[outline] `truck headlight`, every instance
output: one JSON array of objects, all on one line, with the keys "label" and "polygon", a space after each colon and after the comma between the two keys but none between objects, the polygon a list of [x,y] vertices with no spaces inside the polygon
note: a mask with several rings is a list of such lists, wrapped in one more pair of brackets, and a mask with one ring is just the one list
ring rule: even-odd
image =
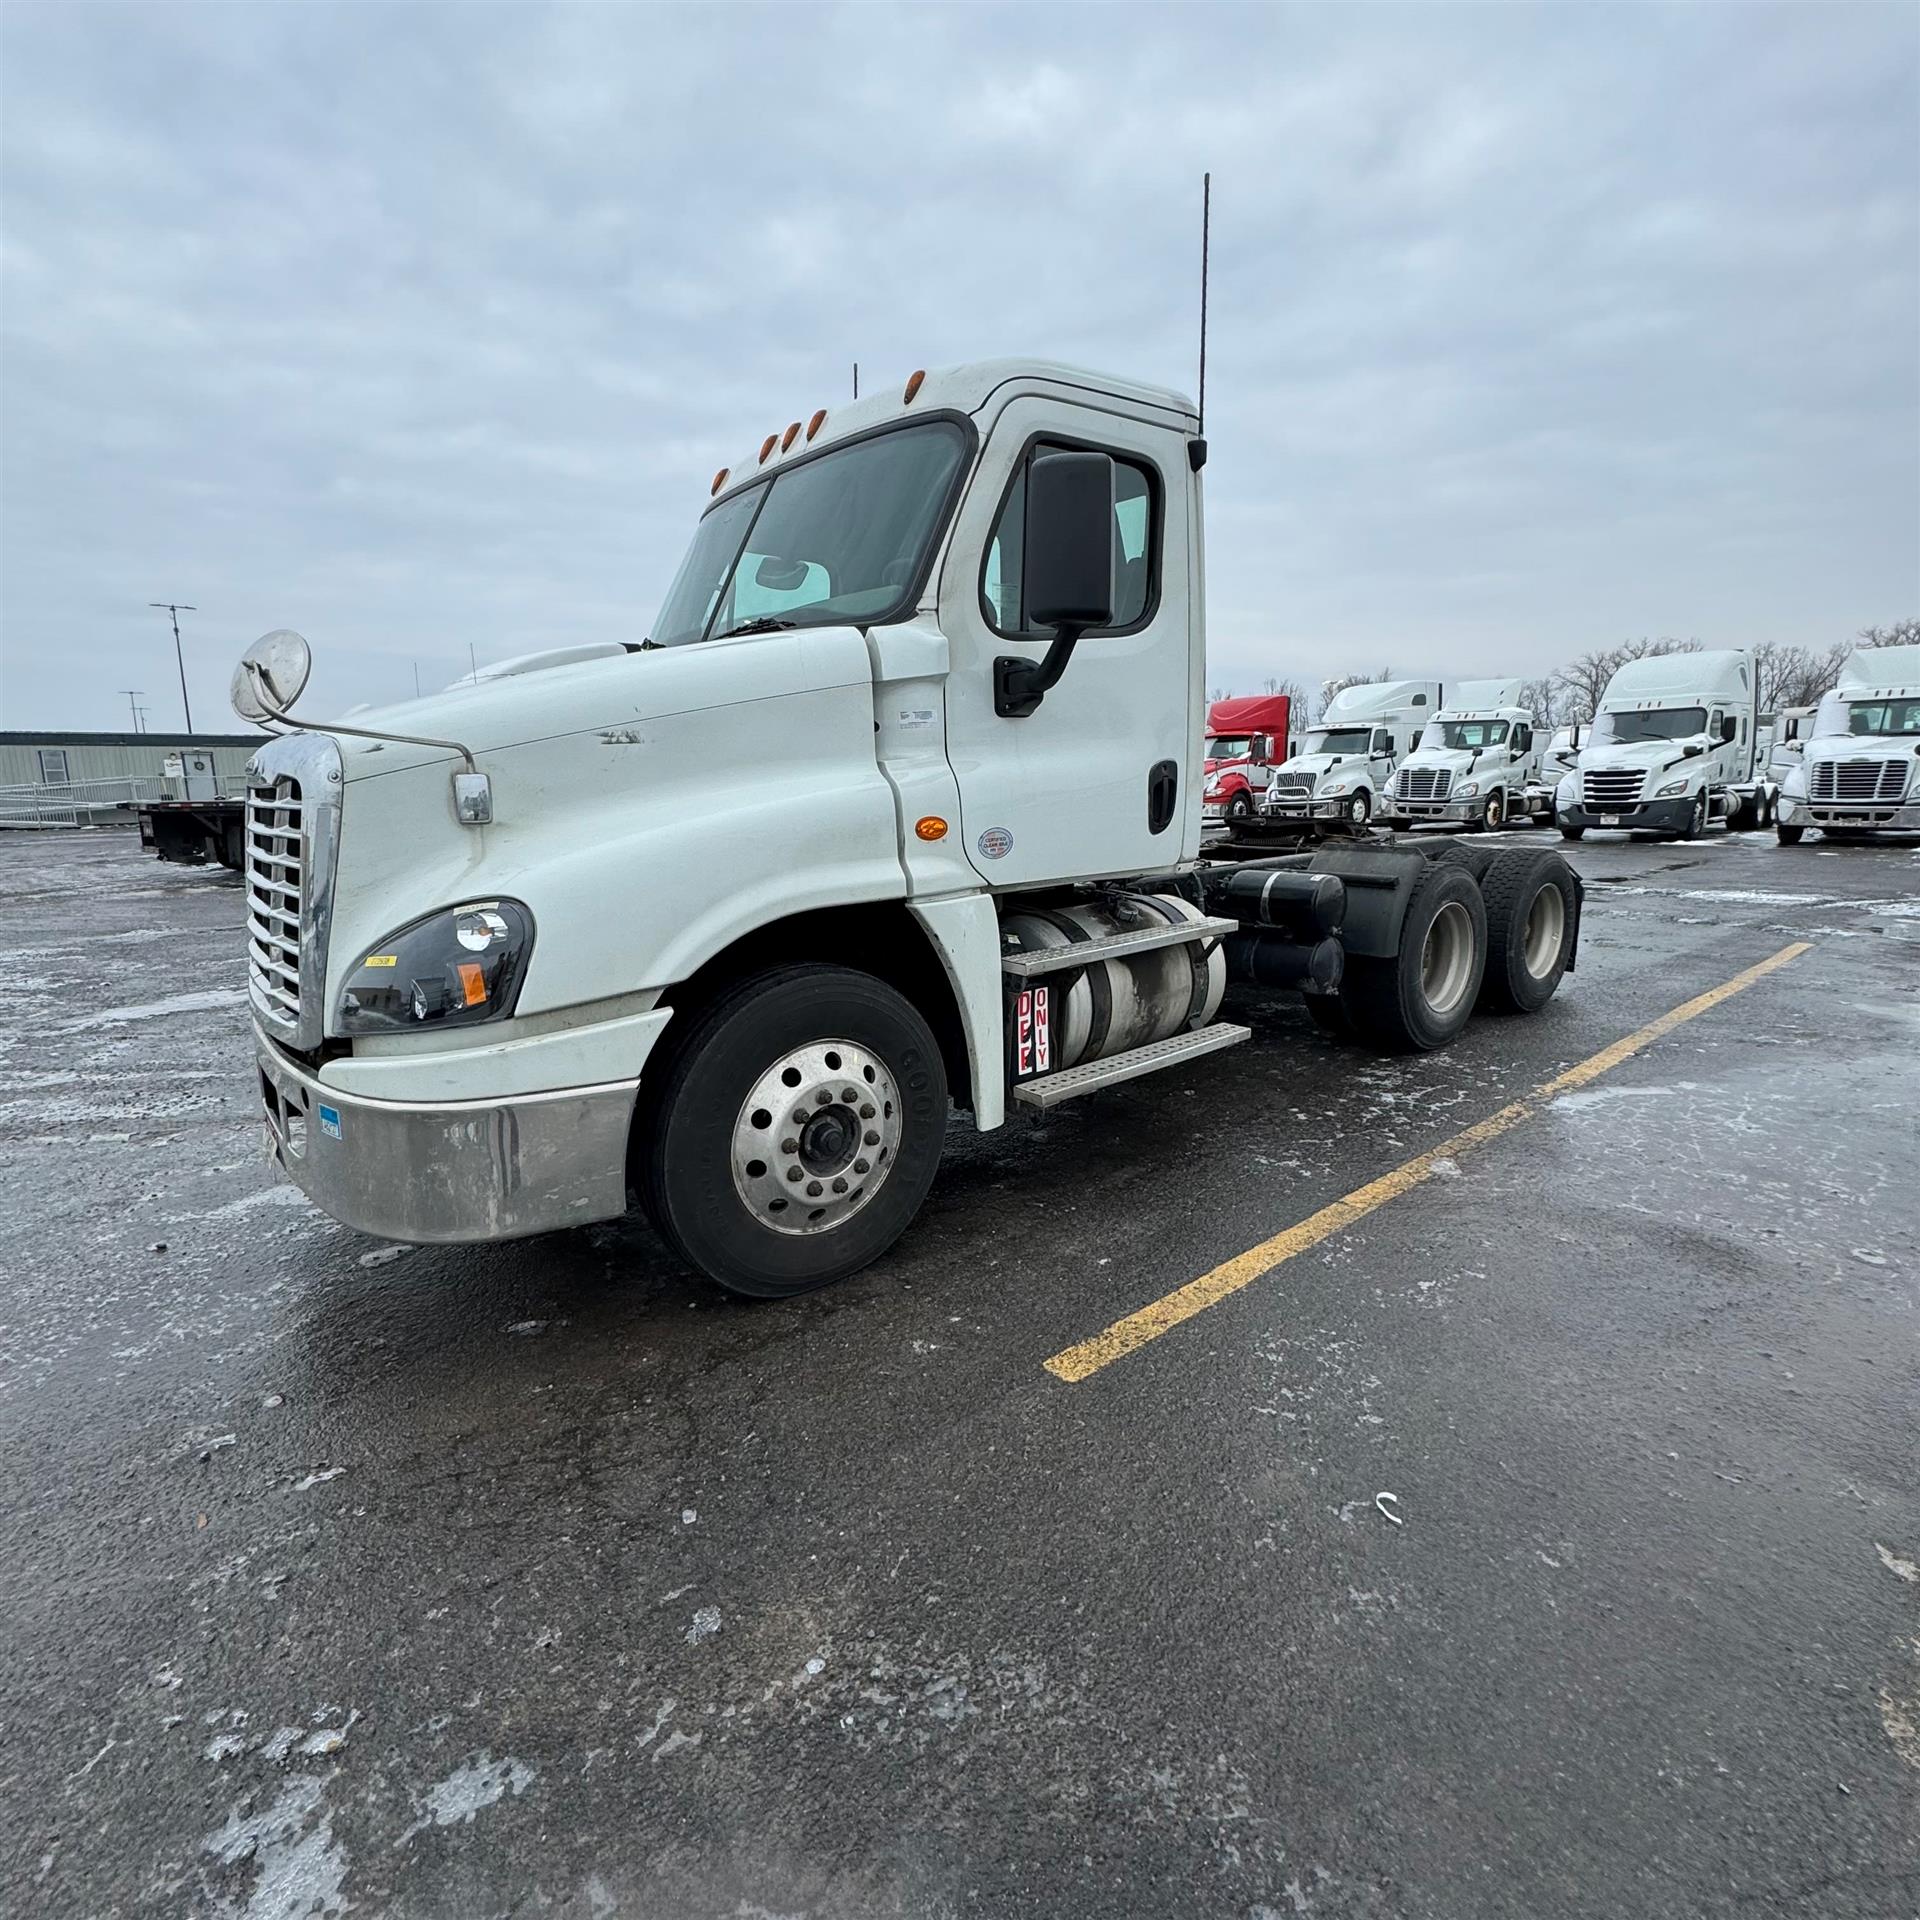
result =
[{"label": "truck headlight", "polygon": [[1655,798],[1666,798],[1679,796],[1686,792],[1690,783],[1689,778],[1684,777],[1663,784],[1657,791]]},{"label": "truck headlight", "polygon": [[1479,782],[1470,780],[1461,783],[1453,790],[1458,797],[1470,798],[1478,796],[1479,790]]},{"label": "truck headlight", "polygon": [[343,1035],[417,1030],[426,1026],[473,1025],[512,1014],[534,938],[530,912],[518,902],[501,899],[475,902],[436,912],[405,926],[366,952],[349,972],[340,997],[336,1030]]}]

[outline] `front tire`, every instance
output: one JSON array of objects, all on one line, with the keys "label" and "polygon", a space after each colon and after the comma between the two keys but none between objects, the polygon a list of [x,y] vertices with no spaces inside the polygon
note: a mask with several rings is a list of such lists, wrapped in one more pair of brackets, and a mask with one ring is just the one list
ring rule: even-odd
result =
[{"label": "front tire", "polygon": [[1491,832],[1499,830],[1505,823],[1505,801],[1502,793],[1496,791],[1488,796],[1480,824],[1483,830]]},{"label": "front tire", "polygon": [[1556,821],[1561,837],[1570,842],[1578,842],[1583,839],[1586,830],[1584,826],[1572,824],[1562,821]]},{"label": "front tire", "polygon": [[1779,846],[1785,847],[1797,846],[1801,843],[1806,829],[1801,825],[1776,821],[1775,829]]},{"label": "front tire", "polygon": [[938,1043],[916,1008],[893,988],[872,976],[839,966],[807,965],[775,969],[741,982],[693,1020],[639,1124],[640,1181],[647,1210],[664,1237],[693,1266],[729,1290],[756,1299],[791,1297],[848,1276],[888,1251],[918,1214],[939,1163],[947,1112],[947,1082]]},{"label": "front tire", "polygon": [[1250,795],[1243,789],[1235,792],[1228,801],[1224,811],[1227,822],[1233,826],[1243,826],[1252,819],[1254,810]]},{"label": "front tire", "polygon": [[1370,825],[1374,798],[1369,791],[1362,789],[1354,794],[1347,804],[1346,811],[1347,824],[1354,833],[1366,832]]}]

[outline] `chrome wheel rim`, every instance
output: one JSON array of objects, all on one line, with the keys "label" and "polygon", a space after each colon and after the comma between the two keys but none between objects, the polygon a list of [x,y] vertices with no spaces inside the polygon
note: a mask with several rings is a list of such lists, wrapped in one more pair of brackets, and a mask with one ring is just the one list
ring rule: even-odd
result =
[{"label": "chrome wheel rim", "polygon": [[1456,1009],[1465,995],[1470,978],[1474,947],[1472,921],[1465,907],[1456,901],[1443,905],[1426,933],[1421,956],[1421,981],[1423,998],[1436,1014],[1445,1015]]},{"label": "chrome wheel rim", "polygon": [[1357,794],[1349,804],[1350,818],[1355,825],[1365,824],[1369,814],[1369,804],[1365,795]]},{"label": "chrome wheel rim", "polygon": [[754,1219],[774,1232],[805,1237],[834,1230],[871,1202],[896,1165],[903,1127],[899,1092],[883,1062],[868,1049],[844,1040],[819,1040],[794,1049],[775,1060],[755,1082],[739,1110],[732,1133],[731,1158],[735,1191]]},{"label": "chrome wheel rim", "polygon": [[1548,883],[1536,895],[1529,910],[1523,943],[1524,961],[1531,978],[1542,979],[1550,974],[1560,955],[1565,929],[1565,903],[1559,887]]}]

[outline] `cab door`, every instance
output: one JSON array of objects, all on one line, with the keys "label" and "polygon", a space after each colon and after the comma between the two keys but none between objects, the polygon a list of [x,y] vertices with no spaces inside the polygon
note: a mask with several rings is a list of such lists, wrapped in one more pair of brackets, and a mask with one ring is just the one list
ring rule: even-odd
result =
[{"label": "cab door", "polygon": [[[946,722],[947,752],[959,788],[963,849],[981,878],[994,887],[1016,887],[1166,868],[1198,848],[1201,666],[1191,636],[1191,484],[1184,434],[1173,427],[1055,398],[1014,397],[993,424],[950,541],[939,584],[940,623],[949,643]],[[995,711],[995,659],[1004,655],[1039,663],[1051,637],[1030,627],[1023,606],[1024,487],[1027,465],[1037,453],[1058,449],[1100,451],[1114,460],[1114,620],[1082,635],[1061,678],[1030,714],[1006,718]]]}]

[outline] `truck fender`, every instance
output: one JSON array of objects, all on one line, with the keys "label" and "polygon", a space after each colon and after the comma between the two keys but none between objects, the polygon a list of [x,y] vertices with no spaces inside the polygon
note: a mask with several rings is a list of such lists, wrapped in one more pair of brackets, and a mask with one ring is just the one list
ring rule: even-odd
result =
[{"label": "truck fender", "polygon": [[1426,858],[1421,852],[1369,848],[1330,849],[1316,854],[1309,871],[1336,875],[1347,888],[1340,943],[1349,957],[1388,959],[1396,956],[1413,886],[1426,868]]},{"label": "truck fender", "polygon": [[983,1132],[1000,1127],[1005,1121],[1005,1083],[1000,921],[992,897],[982,892],[909,903],[909,910],[933,945],[952,990],[968,1058],[976,1129]]}]

